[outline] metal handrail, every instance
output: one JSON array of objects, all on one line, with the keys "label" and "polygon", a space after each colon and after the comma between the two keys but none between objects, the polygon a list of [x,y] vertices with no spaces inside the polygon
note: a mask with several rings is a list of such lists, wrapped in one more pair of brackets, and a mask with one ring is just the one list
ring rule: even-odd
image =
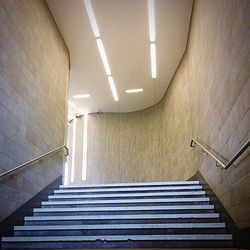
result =
[{"label": "metal handrail", "polygon": [[0,174],[0,178],[7,175],[12,173],[20,169],[25,167],[30,164],[40,160],[62,149],[65,149],[66,153],[65,152],[65,156],[68,156],[69,155],[69,151],[67,147],[64,145],[61,146],[56,148],[40,156],[26,162],[15,167]]},{"label": "metal handrail", "polygon": [[195,144],[199,145],[202,149],[214,159],[222,168],[227,169],[231,166],[250,145],[250,139],[248,139],[248,140],[240,149],[232,158],[232,159],[227,162],[221,159],[213,153],[200,142],[197,140],[193,138],[192,139],[190,145],[190,147],[195,147]]}]

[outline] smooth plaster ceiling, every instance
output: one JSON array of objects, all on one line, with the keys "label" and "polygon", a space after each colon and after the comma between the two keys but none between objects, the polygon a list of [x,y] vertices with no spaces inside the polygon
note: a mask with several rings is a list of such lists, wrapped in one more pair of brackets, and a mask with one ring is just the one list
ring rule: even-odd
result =
[{"label": "smooth plaster ceiling", "polygon": [[[161,100],[167,89],[187,46],[187,42],[192,8],[192,0],[155,0],[156,45],[157,77],[154,81],[151,76],[149,31],[147,1],[145,0],[92,0],[92,4],[95,16],[106,52],[119,97],[119,101],[115,102],[112,95],[95,39],[83,0],[47,0],[48,5],[66,43],[70,53],[70,77],[69,100],[76,104],[78,108],[82,112],[129,112],[144,109],[153,105]],[[126,94],[124,90],[132,88],[143,88],[144,92],[132,94]],[[73,95],[83,94],[88,93],[92,97],[84,99],[73,99]],[[70,112],[76,112],[71,107]]]}]

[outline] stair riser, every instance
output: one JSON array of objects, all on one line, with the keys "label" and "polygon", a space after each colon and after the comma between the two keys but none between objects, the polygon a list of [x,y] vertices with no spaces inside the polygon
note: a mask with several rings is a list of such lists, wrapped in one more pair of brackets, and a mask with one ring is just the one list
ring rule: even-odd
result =
[{"label": "stair riser", "polygon": [[132,219],[123,219],[97,220],[99,219],[93,220],[94,219],[86,220],[67,220],[47,221],[25,221],[25,225],[76,225],[97,224],[126,224],[130,223],[132,224],[137,223],[135,224],[142,223],[193,223],[206,223],[204,222],[213,223],[219,223],[221,219],[217,218],[192,218],[184,219],[177,218],[179,219],[174,219],[170,218],[172,219],[136,219],[138,220]]},{"label": "stair riser", "polygon": [[138,241],[133,241],[111,242],[98,241],[82,242],[37,242],[27,243],[23,242],[17,243],[3,243],[3,249],[13,248],[16,249],[20,248],[33,249],[37,248],[40,249],[66,249],[95,248],[158,248],[165,248],[169,247],[174,248],[198,248],[196,247],[205,248],[209,248],[211,247],[216,248],[223,247],[221,248],[229,247],[233,247],[231,241],[207,241],[209,240],[200,241],[195,241]]},{"label": "stair riser", "polygon": [[105,235],[148,235],[179,234],[211,234],[215,233],[222,234],[226,233],[224,228],[206,228],[185,229],[179,228],[181,229],[122,229],[116,230],[112,229],[98,230],[59,230],[37,231],[15,231],[15,236],[84,236]]},{"label": "stair riser", "polygon": [[68,200],[66,204],[54,203],[53,204],[49,203],[42,203],[42,207],[45,208],[54,208],[58,207],[62,208],[67,207],[65,208],[76,207],[122,207],[127,206],[125,207],[136,206],[162,206],[181,205],[210,205],[210,202],[208,201],[187,202],[163,202],[165,201],[159,202],[146,202],[126,203],[105,203],[95,204],[97,203],[91,204],[74,204],[69,202]]},{"label": "stair riser", "polygon": [[153,211],[148,210],[138,211],[92,211],[94,212],[88,211],[77,211],[69,212],[71,211],[65,212],[33,212],[34,216],[67,216],[86,215],[116,215],[120,214],[125,215],[125,214],[129,215],[136,214],[142,214],[140,213],[147,214],[173,214],[192,213],[214,213],[214,210],[212,209],[198,209],[194,210],[185,209],[181,210],[163,210],[157,211],[153,210]]}]

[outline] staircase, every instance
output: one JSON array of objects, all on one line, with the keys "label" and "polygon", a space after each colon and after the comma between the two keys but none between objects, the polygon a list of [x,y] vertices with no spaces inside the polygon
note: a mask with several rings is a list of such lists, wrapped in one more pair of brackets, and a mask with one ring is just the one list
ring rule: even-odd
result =
[{"label": "staircase", "polygon": [[60,190],[55,190],[53,195],[48,197],[48,201],[43,201],[40,208],[34,208],[33,217],[24,217],[24,226],[15,226],[13,237],[2,237],[2,249],[68,249],[101,248],[189,248],[197,247],[204,248],[212,247],[219,248],[232,247],[232,235],[227,233],[225,223],[221,222],[220,217],[209,200],[198,181],[186,181],[184,182],[127,183],[113,184],[70,186],[60,186]]}]

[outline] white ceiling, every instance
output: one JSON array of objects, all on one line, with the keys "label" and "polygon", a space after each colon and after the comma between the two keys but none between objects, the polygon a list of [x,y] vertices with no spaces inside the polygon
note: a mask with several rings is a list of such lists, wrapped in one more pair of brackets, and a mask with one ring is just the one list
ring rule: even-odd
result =
[{"label": "white ceiling", "polygon": [[[46,0],[70,52],[70,79],[69,98],[77,107],[82,112],[129,112],[144,109],[153,105],[161,100],[167,89],[186,48],[192,7],[192,0],[155,0],[156,45],[157,77],[154,82],[151,75],[149,31],[147,1],[145,0],[92,0],[92,4],[95,16],[106,52],[119,97],[119,101],[115,102],[113,98],[101,59],[85,6],[83,0]],[[142,93],[126,94],[124,90],[132,88],[141,88],[145,89]],[[90,94],[91,98],[79,99],[73,99],[73,95],[86,94]],[[70,111],[75,112],[71,107]]]}]

